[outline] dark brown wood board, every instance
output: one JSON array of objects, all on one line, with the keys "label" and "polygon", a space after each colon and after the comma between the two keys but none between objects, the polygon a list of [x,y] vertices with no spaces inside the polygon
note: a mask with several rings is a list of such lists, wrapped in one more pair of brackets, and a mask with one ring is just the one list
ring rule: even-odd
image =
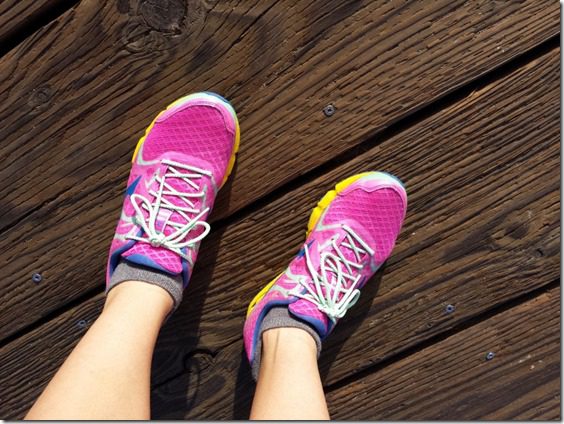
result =
[{"label": "dark brown wood board", "polygon": [[[302,240],[308,211],[333,182],[352,173],[374,167],[391,170],[406,180],[410,202],[406,225],[392,259],[374,282],[381,280],[378,296],[373,299],[375,283],[325,347],[322,364],[326,384],[335,384],[343,378],[381,362],[516,297],[542,287],[558,278],[559,248],[558,115],[559,49],[555,49],[502,78],[487,85],[332,171],[304,185],[209,237],[186,297],[191,296],[164,329],[157,348],[154,382],[155,417],[243,417],[253,389],[246,365],[241,360],[241,330],[245,307],[256,291],[286,264]],[[22,414],[84,329],[77,325],[79,319],[92,320],[102,299],[98,298],[67,313],[6,346],[0,352],[1,372],[0,380],[16,386],[26,374],[35,381],[14,396],[11,389],[2,395],[8,416]],[[29,364],[33,357],[27,349],[50,353],[50,361]],[[45,343],[56,343],[67,348],[54,355]],[[456,305],[456,312],[448,315],[443,312],[447,302]],[[15,362],[7,359],[18,356],[17,370],[13,369]]]},{"label": "dark brown wood board", "polygon": [[[559,286],[533,299],[494,316],[352,383],[328,393],[327,399],[332,419],[379,420],[530,420],[534,419],[559,420],[561,415],[560,410],[560,292]],[[486,360],[487,352],[495,353],[492,360]]]},{"label": "dark brown wood board", "polygon": [[[150,2],[138,4],[134,2],[83,2],[0,59],[0,117],[1,155],[6,165],[0,170],[1,226],[4,230],[0,253],[6,276],[0,282],[3,312],[0,318],[0,339],[11,335],[76,299],[101,287],[105,256],[121,203],[121,193],[127,175],[134,137],[167,102],[183,93],[210,88],[228,96],[240,111],[243,139],[238,166],[219,203],[216,217],[226,216],[289,181],[364,141],[367,137],[559,33],[558,4],[529,1],[518,2],[463,1],[394,2],[280,2],[271,5],[264,2],[223,2],[189,3],[187,8],[174,1],[167,16],[155,15]],[[337,114],[327,119],[321,111],[327,103],[335,103]],[[43,285],[35,285],[30,278],[35,271],[44,274]],[[75,265],[84,263],[87,271]],[[27,314],[14,313],[23,308]]]}]

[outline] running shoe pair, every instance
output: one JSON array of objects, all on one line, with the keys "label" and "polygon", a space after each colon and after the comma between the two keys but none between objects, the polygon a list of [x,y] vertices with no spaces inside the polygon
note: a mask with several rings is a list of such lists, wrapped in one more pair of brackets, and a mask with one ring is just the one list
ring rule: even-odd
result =
[{"label": "running shoe pair", "polygon": [[[188,285],[202,240],[211,230],[206,220],[211,211],[218,191],[226,181],[233,167],[240,140],[240,131],[235,111],[226,100],[216,94],[204,92],[187,96],[176,101],[158,115],[148,128],[135,149],[122,212],[110,250],[106,279],[107,291],[111,288],[116,267],[123,263],[179,282],[180,291]],[[286,269],[259,292],[249,305],[243,332],[246,352],[251,366],[257,355],[261,325],[268,312],[275,307],[287,308],[289,316],[310,326],[323,341],[338,321],[359,298],[360,290],[390,255],[402,225],[407,205],[407,197],[403,185],[397,178],[382,172],[367,172],[344,179],[324,196],[310,214],[305,244]],[[176,307],[182,294],[161,283],[173,297]]]}]

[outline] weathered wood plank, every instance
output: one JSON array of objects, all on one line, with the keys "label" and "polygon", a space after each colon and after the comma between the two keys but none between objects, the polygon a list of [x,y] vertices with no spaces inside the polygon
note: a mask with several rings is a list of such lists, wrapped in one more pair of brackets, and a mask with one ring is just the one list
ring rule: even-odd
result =
[{"label": "weathered wood plank", "polygon": [[11,43],[11,39],[20,36],[20,32],[36,22],[42,19],[45,15],[50,13],[53,9],[58,9],[63,6],[72,4],[74,2],[67,0],[5,0],[0,3],[0,48]]},{"label": "weathered wood plank", "polygon": [[[1,220],[6,242],[0,245],[0,259],[5,265],[7,277],[0,282],[4,312],[0,318],[0,338],[8,336],[101,283],[106,251],[121,205],[121,196],[133,144],[130,134],[137,134],[169,100],[187,92],[210,88],[229,96],[241,113],[243,140],[236,174],[221,196],[216,216],[225,216],[311,168],[360,143],[367,136],[553,36],[559,29],[558,5],[534,1],[508,2],[438,0],[426,2],[390,1],[369,2],[280,2],[268,7],[264,3],[190,3],[185,10],[173,1],[165,21],[155,16],[149,2],[136,6],[106,3],[101,11],[97,2],[84,2],[0,60],[0,83],[1,157],[8,158],[0,172]],[[326,119],[320,109],[334,101],[338,113]],[[44,285],[37,287],[29,278],[36,271],[44,273]],[[85,261],[82,251],[88,253],[88,273],[75,265]],[[23,316],[13,312],[23,307],[29,312]],[[77,48],[76,39],[86,40]]]},{"label": "weathered wood plank", "polygon": [[[327,394],[327,399],[333,419],[375,420],[501,420],[524,419],[560,419],[560,288],[558,287],[534,299],[497,315],[361,379]],[[486,352],[495,352],[493,360],[485,360]],[[559,406],[553,409],[545,407],[546,403]]]},{"label": "weathered wood plank", "polygon": [[[406,180],[410,202],[406,225],[393,256],[382,274],[379,297],[373,298],[378,277],[326,345],[321,363],[327,383],[333,383],[350,374],[375,364],[517,296],[547,284],[559,276],[559,48],[547,54],[364,153],[356,159],[286,195],[231,226],[210,236],[199,262],[184,303],[163,330],[157,348],[154,373],[155,415],[164,418],[187,416],[225,418],[235,413],[242,418],[253,390],[246,365],[241,360],[241,328],[247,303],[261,286],[284,266],[302,241],[308,211],[332,183],[352,173],[368,169],[388,169]],[[58,338],[72,345],[84,330],[76,327],[76,318],[92,319],[97,309],[83,305],[0,349],[0,364],[12,363],[4,357],[19,356],[19,372],[29,376],[27,381],[42,380],[54,371],[66,353],[53,354],[44,344]],[[15,396],[10,389],[3,397],[9,417],[23,413],[40,389],[42,383],[34,383]],[[5,388],[20,383],[10,366],[0,366]],[[27,362],[34,355],[29,351],[49,351],[50,359],[38,367]],[[455,314],[446,315],[443,308],[450,302],[456,306]],[[43,345],[30,343],[41,334]],[[69,321],[65,331],[56,330]],[[88,270],[94,270],[94,264],[85,264]],[[242,408],[233,410],[234,402]]]}]

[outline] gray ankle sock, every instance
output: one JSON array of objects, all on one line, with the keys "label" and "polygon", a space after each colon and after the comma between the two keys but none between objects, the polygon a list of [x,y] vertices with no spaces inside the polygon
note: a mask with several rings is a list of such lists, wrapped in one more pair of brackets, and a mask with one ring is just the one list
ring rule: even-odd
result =
[{"label": "gray ankle sock", "polygon": [[120,260],[110,279],[110,283],[106,291],[106,294],[115,286],[125,281],[140,281],[159,286],[166,290],[171,296],[174,302],[174,306],[173,310],[177,308],[182,299],[183,289],[182,275],[172,275],[143,266],[129,262],[125,260]]},{"label": "gray ankle sock", "polygon": [[287,307],[275,307],[268,311],[261,324],[259,335],[255,351],[255,356],[252,365],[252,374],[254,379],[257,380],[260,367],[262,348],[262,333],[267,330],[275,328],[286,327],[300,328],[309,333],[315,340],[317,348],[317,356],[319,357],[321,350],[321,341],[320,337],[313,327],[306,323],[290,315]]}]

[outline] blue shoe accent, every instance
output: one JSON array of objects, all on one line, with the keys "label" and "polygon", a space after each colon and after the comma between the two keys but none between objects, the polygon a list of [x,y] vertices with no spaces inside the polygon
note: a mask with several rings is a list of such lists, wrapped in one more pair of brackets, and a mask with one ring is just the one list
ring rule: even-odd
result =
[{"label": "blue shoe accent", "polygon": [[126,192],[125,191],[126,196],[131,196],[134,192],[136,187],[141,179],[141,176],[140,176],[135,180],[127,187]]},{"label": "blue shoe accent", "polygon": [[[297,256],[299,258],[303,257],[305,254],[305,247],[302,247],[298,253]],[[311,240],[308,244],[307,242],[307,247],[310,248],[314,241],[315,240]]]},{"label": "blue shoe accent", "polygon": [[130,240],[130,241],[114,251],[111,255],[109,259],[109,272],[110,276],[112,275],[116,268],[119,262],[122,253],[123,253],[132,247],[135,242],[135,240]]},{"label": "blue shoe accent", "polygon": [[174,275],[146,256],[139,254],[133,254],[123,259],[129,262],[144,266],[169,274]]},{"label": "blue shoe accent", "polygon": [[[190,271],[188,267],[188,262],[185,258],[181,258],[182,269],[183,287],[185,289],[188,285],[191,275],[190,276]],[[182,250],[183,254],[187,254],[188,250],[186,246]]]},{"label": "blue shoe accent", "polygon": [[404,189],[405,191],[405,185],[399,178],[394,175],[387,172],[382,171],[378,171],[381,173],[386,175],[390,177],[400,184]]}]

